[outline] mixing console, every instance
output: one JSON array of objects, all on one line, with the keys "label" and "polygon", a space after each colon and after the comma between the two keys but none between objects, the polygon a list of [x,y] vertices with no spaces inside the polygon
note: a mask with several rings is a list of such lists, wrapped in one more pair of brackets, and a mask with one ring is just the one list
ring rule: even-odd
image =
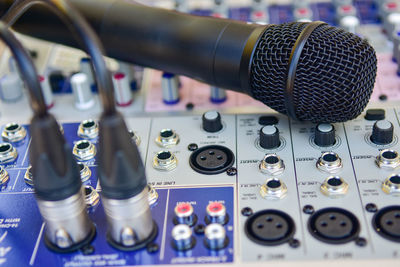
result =
[{"label": "mixing console", "polygon": [[[352,122],[341,124],[307,124],[291,121],[285,117],[274,113],[252,114],[219,114],[221,120],[211,121],[215,111],[200,115],[139,117],[128,119],[128,125],[133,131],[146,166],[150,191],[148,196],[154,219],[158,227],[157,239],[145,249],[135,252],[123,253],[107,244],[104,214],[98,194],[101,189],[97,183],[96,156],[97,137],[95,133],[89,137],[82,135],[82,127],[93,127],[94,123],[62,123],[64,134],[82,167],[81,174],[90,215],[96,226],[96,236],[89,250],[65,255],[51,252],[45,247],[43,239],[43,225],[34,200],[28,161],[30,143],[29,126],[10,124],[3,118],[1,127],[3,139],[0,158],[3,162],[1,203],[10,203],[2,208],[2,261],[14,266],[32,265],[41,266],[46,263],[69,266],[86,265],[181,264],[236,262],[286,261],[336,259],[395,259],[399,257],[399,208],[397,196],[400,192],[399,174],[395,171],[400,164],[398,136],[400,109],[371,109]],[[223,226],[214,231],[221,231],[222,247],[209,249],[207,227],[212,220],[220,221]],[[192,242],[189,249],[177,249],[178,239],[174,225],[180,220],[191,226],[182,230]],[[26,136],[15,142],[8,137],[11,131],[16,136]],[[21,129],[26,129],[26,134],[16,135]]]},{"label": "mixing console", "polygon": [[378,53],[378,75],[371,101],[366,111],[356,119],[345,123],[321,124],[297,122],[275,112],[249,96],[213,87],[192,79],[107,59],[108,66],[113,72],[118,110],[125,116],[132,139],[137,144],[145,166],[148,182],[147,196],[156,228],[151,234],[155,239],[140,250],[126,251],[110,242],[98,174],[98,119],[101,108],[88,59],[82,51],[18,35],[30,52],[47,91],[46,103],[59,121],[65,137],[79,165],[88,214],[96,229],[92,242],[77,252],[59,254],[47,248],[44,236],[45,228],[34,195],[32,175],[30,171],[29,154],[31,147],[29,120],[32,115],[24,86],[8,49],[0,48],[0,204],[0,266],[69,266],[184,265],[200,264],[237,266],[241,265],[260,266],[270,263],[286,266],[353,265],[357,263],[370,267],[383,263],[389,266],[398,266],[400,257],[400,171],[400,107],[400,78],[398,74],[400,58],[400,9],[398,1],[355,0],[351,1],[205,1],[147,1],[143,2],[198,15],[222,17],[261,23],[282,23],[295,20],[321,20],[344,28],[368,39]]}]

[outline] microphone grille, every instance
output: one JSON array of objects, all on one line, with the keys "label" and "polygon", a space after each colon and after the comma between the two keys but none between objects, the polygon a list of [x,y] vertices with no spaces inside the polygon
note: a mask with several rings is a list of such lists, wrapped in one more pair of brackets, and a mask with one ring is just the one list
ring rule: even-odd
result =
[{"label": "microphone grille", "polygon": [[[343,122],[357,117],[365,108],[369,100],[375,83],[377,63],[375,52],[366,40],[341,29],[323,24],[315,29],[306,42],[301,54],[297,67],[293,91],[293,102],[295,109],[296,117],[300,120],[318,122]],[[309,23],[295,23],[282,24],[268,26],[260,39],[254,52],[251,68],[251,88],[254,97],[279,112],[287,114],[285,103],[285,95],[288,65],[291,52],[296,41],[301,32]]]}]

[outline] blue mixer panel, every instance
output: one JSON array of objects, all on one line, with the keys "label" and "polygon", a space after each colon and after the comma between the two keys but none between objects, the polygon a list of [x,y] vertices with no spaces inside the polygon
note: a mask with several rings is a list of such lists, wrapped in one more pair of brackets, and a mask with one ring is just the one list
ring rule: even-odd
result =
[{"label": "blue mixer panel", "polygon": [[[134,252],[122,252],[110,246],[106,240],[107,227],[105,214],[101,202],[90,210],[90,216],[96,227],[96,236],[91,245],[90,249],[66,254],[59,254],[51,251],[44,245],[44,224],[41,218],[33,193],[33,188],[24,182],[24,176],[29,164],[29,148],[30,140],[28,131],[28,136],[23,143],[16,145],[19,155],[14,164],[4,165],[10,177],[9,182],[5,185],[0,193],[0,200],[2,204],[0,212],[0,266],[3,262],[5,266],[105,266],[175,264],[222,263],[233,262],[234,231],[234,188],[230,186],[220,187],[216,186],[192,188],[156,188],[159,196],[156,204],[152,206],[153,218],[158,227],[158,234],[153,243],[159,248],[154,251],[150,251],[145,248]],[[192,249],[185,252],[178,252],[171,246],[172,241],[171,232],[174,226],[174,208],[179,203],[186,202],[191,203],[198,218],[197,224],[205,224],[206,208],[210,201],[223,203],[230,218],[225,228],[229,242],[226,248],[216,251],[208,250],[203,243],[204,235],[200,233],[192,233],[196,240],[196,245]],[[63,127],[65,137],[70,146],[80,139],[77,135],[78,123],[65,123]],[[90,185],[100,191],[97,185],[96,159],[84,163],[92,170],[92,176],[84,185]],[[92,143],[97,143],[95,138]]]}]

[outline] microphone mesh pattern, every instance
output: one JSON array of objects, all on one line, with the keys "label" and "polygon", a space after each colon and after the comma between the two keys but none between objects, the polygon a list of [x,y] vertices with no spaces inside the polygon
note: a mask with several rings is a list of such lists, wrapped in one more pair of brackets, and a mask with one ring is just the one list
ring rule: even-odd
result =
[{"label": "microphone mesh pattern", "polygon": [[[369,45],[367,41],[355,35],[338,28],[326,25],[321,25],[315,29],[308,39],[301,54],[297,67],[293,94],[296,117],[300,120],[316,122],[343,122],[357,117],[365,108],[371,95],[375,82],[377,67],[377,61],[374,49]],[[285,96],[287,73],[290,55],[297,38],[308,23],[286,23],[288,24],[272,25],[267,28],[260,39],[253,56],[251,68],[251,88],[253,97],[279,112],[287,114],[285,103]]]}]

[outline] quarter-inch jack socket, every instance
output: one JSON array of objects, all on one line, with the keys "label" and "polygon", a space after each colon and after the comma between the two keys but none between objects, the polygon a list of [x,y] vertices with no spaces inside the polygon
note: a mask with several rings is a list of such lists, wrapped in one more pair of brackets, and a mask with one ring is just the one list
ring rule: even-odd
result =
[{"label": "quarter-inch jack socket", "polygon": [[376,161],[375,161],[378,167],[384,169],[393,170],[399,167],[400,165],[400,157],[397,151],[389,149],[385,149],[381,151],[380,151],[379,155],[376,157]]},{"label": "quarter-inch jack socket", "polygon": [[169,148],[178,144],[180,140],[179,136],[174,130],[170,129],[162,129],[159,134],[155,141],[158,146],[162,147]]},{"label": "quarter-inch jack socket", "polygon": [[0,143],[0,164],[6,164],[14,162],[17,158],[18,157],[18,153],[16,149],[9,143]]},{"label": "quarter-inch jack socket", "polygon": [[76,158],[81,161],[86,161],[90,160],[94,158],[96,154],[96,148],[94,144],[87,140],[81,140],[75,143],[73,150],[73,153]]},{"label": "quarter-inch jack socket", "polygon": [[5,125],[4,129],[2,133],[2,137],[5,142],[9,142],[13,143],[21,141],[25,138],[27,134],[26,129],[22,126],[16,123],[10,123],[6,125]]},{"label": "quarter-inch jack socket", "polygon": [[89,119],[91,120],[86,120],[80,123],[82,124],[79,125],[78,131],[77,133],[79,137],[86,139],[96,139],[99,133],[99,127],[97,122],[93,120]]},{"label": "quarter-inch jack socket", "polygon": [[163,171],[170,171],[176,168],[178,163],[178,161],[175,155],[169,151],[159,151],[155,156],[153,160],[153,167],[158,170]]},{"label": "quarter-inch jack socket", "polygon": [[0,165],[0,187],[6,184],[9,180],[9,175],[5,168],[4,167]]},{"label": "quarter-inch jack socket", "polygon": [[342,161],[338,154],[334,152],[324,152],[317,161],[316,167],[320,170],[329,173],[336,173],[340,171],[343,167]]}]

